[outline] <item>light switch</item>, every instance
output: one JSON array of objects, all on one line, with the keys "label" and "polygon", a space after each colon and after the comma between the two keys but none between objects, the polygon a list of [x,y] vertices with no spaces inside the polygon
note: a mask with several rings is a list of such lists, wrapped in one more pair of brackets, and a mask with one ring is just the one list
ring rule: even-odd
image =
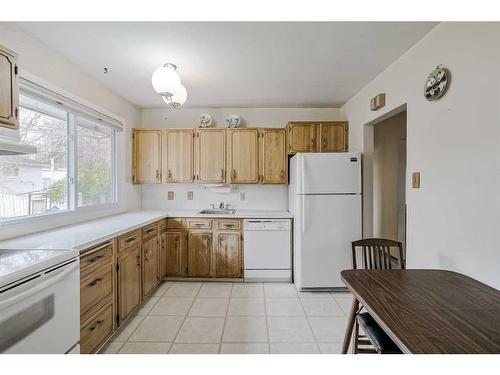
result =
[{"label": "light switch", "polygon": [[412,188],[418,189],[419,187],[420,189],[420,172],[413,172],[412,175]]},{"label": "light switch", "polygon": [[193,193],[192,191],[188,191],[187,194],[187,200],[193,200]]},{"label": "light switch", "polygon": [[172,191],[168,191],[167,198],[169,200],[174,200],[174,192]]}]

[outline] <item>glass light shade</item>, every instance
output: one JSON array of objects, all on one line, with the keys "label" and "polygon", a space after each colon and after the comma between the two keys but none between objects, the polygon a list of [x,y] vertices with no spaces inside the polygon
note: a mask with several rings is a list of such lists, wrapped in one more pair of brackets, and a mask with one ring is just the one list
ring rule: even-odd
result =
[{"label": "glass light shade", "polygon": [[170,64],[165,64],[165,65],[155,70],[152,76],[152,83],[153,87],[157,93],[163,96],[171,96],[173,93],[173,88],[177,87],[181,84],[180,79],[176,71],[176,67]]},{"label": "glass light shade", "polygon": [[175,87],[172,89],[173,93],[174,94],[170,97],[163,97],[164,102],[173,107],[176,108],[181,106],[186,102],[187,98],[187,91],[184,85],[180,84],[179,85]]}]

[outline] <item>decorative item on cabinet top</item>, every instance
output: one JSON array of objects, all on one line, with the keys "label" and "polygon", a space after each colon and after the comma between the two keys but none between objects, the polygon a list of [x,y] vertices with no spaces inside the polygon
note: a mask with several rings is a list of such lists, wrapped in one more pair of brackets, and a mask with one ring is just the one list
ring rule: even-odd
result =
[{"label": "decorative item on cabinet top", "polygon": [[241,122],[241,120],[240,116],[234,114],[229,116],[225,119],[228,128],[235,128],[239,126]]},{"label": "decorative item on cabinet top", "polygon": [[199,127],[202,128],[208,128],[213,123],[213,119],[211,115],[209,114],[201,114],[199,120]]},{"label": "decorative item on cabinet top", "polygon": [[148,129],[133,129],[133,183],[192,183],[225,185],[226,184],[288,184],[288,168],[286,146],[286,128],[252,128],[232,129],[216,128]]}]

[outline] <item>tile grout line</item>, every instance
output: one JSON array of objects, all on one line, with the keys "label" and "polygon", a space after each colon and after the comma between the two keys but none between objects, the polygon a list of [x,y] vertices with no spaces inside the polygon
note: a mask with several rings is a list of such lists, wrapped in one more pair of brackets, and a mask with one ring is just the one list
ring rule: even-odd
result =
[{"label": "tile grout line", "polygon": [[[120,351],[125,345],[125,344],[129,342],[130,337],[134,336],[133,335],[139,327],[143,322],[148,315],[149,317],[149,313],[146,315],[142,316],[143,317],[136,327],[132,330],[131,334],[128,336],[126,340],[122,342],[122,344],[116,353],[118,354]],[[142,315],[132,315],[132,316],[124,327],[121,327],[120,330],[122,330],[126,328],[132,318],[135,317],[141,316]],[[168,286],[168,287],[163,294],[165,294],[170,288],[172,284]],[[118,330],[117,330],[113,335],[118,333]],[[153,295],[152,294],[149,298],[153,297]],[[159,289],[160,285],[156,288]]]},{"label": "tile grout line", "polygon": [[227,320],[229,308],[231,302],[231,298],[233,287],[234,284],[231,281],[231,288],[230,290],[228,302],[226,310],[226,314],[225,314],[223,327],[219,343],[218,351],[217,354],[222,354],[221,351],[222,347],[223,339],[224,334]]},{"label": "tile grout line", "polygon": [[186,312],[184,316],[183,320],[176,333],[172,341],[172,344],[167,354],[172,354],[171,352],[177,338],[184,325],[190,311],[193,306],[194,303],[199,294],[200,291],[204,283],[202,281],[201,284],[193,299],[189,308]]},{"label": "tile grout line", "polygon": [[267,344],[268,350],[268,354],[272,354],[271,351],[270,334],[268,321],[267,306],[267,298],[265,288],[265,284],[262,284],[262,289],[264,301],[264,313],[266,326]]},{"label": "tile grout line", "polygon": [[318,340],[315,333],[313,329],[310,321],[309,316],[306,312],[304,306],[302,302],[302,300],[298,294],[298,298],[300,302],[300,304],[304,312],[309,328],[310,329],[312,334],[315,341],[316,342],[314,342],[319,353],[321,354],[320,346],[319,345]]}]

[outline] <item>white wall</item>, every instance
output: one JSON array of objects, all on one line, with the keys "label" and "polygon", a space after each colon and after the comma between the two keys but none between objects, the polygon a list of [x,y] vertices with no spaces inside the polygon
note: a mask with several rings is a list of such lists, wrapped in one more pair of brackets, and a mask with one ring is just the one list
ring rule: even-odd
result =
[{"label": "white wall", "polygon": [[[342,108],[343,116],[350,121],[351,150],[363,150],[365,124],[405,104],[407,108],[407,202],[408,208],[407,259],[409,268],[440,268],[458,271],[498,288],[500,284],[500,140],[500,23],[442,23],[346,103]],[[423,95],[424,82],[429,72],[440,63],[450,70],[452,79],[448,92],[438,102],[428,102]],[[373,113],[369,108],[369,99],[379,93],[386,93],[387,105],[382,109]],[[410,189],[410,175],[412,171],[421,171],[421,189]]]},{"label": "white wall", "polygon": [[[215,193],[208,190],[203,185],[195,184],[165,184],[163,185],[142,185],[142,208],[146,209],[161,208],[189,209],[194,208],[206,208],[212,203],[223,201],[228,202],[241,209],[265,209],[288,210],[288,187],[284,185],[239,185],[234,187],[231,193]],[[193,128],[198,126],[200,114],[209,113],[214,118],[216,127],[225,127],[225,119],[228,115],[237,114],[242,118],[242,127],[285,127],[288,121],[325,120],[335,121],[340,119],[340,110],[335,108],[235,108],[213,109],[203,108],[199,109],[179,109],[175,110],[163,109],[143,109],[141,117],[141,128]],[[171,201],[166,200],[168,190],[175,192],[175,199]],[[193,201],[187,201],[187,191],[194,191]],[[240,193],[245,193],[245,200],[241,200]]]},{"label": "white wall", "polygon": [[[72,223],[116,212],[140,207],[140,187],[131,185],[131,128],[139,126],[140,118],[140,113],[139,109],[106,88],[79,68],[50,49],[38,40],[28,35],[11,23],[1,22],[0,27],[0,44],[18,53],[19,57],[20,75],[36,79],[62,91],[85,102],[84,104],[91,104],[124,120],[125,129],[121,136],[119,155],[119,166],[120,206],[112,210],[103,210],[88,212],[80,214],[70,213],[55,217],[46,217],[42,220],[35,220],[26,224],[4,226],[0,225],[0,239],[8,238]],[[5,135],[11,136],[12,134],[2,130]]]}]

